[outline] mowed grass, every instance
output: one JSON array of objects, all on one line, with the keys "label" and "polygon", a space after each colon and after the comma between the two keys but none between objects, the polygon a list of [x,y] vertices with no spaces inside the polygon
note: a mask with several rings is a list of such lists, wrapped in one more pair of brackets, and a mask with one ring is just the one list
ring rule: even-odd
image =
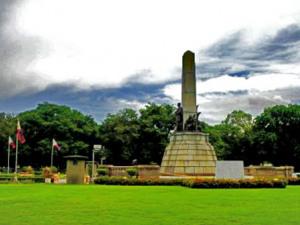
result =
[{"label": "mowed grass", "polygon": [[181,187],[161,186],[113,186],[91,185],[60,185],[32,184],[8,185],[2,184],[0,188],[0,224],[10,225],[33,224],[81,224],[152,225],[233,225],[237,224],[242,225],[296,225],[300,224],[300,186],[289,187],[285,189],[195,189]]}]

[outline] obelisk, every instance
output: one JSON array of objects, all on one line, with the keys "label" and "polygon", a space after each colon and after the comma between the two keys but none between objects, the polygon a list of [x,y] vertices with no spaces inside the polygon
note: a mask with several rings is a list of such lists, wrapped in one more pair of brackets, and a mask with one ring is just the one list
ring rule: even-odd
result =
[{"label": "obelisk", "polygon": [[194,53],[190,51],[186,51],[183,55],[182,60],[182,96],[183,118],[183,125],[184,127],[186,120],[190,117],[188,116],[193,116],[197,113],[196,104],[196,85],[195,64],[195,55]]},{"label": "obelisk", "polygon": [[[190,51],[186,51],[182,58],[182,110],[180,103],[176,112],[176,129],[170,137],[170,142],[166,148],[164,154],[161,165],[160,172],[161,176],[188,176],[213,177],[215,176],[216,162],[217,158],[213,147],[209,142],[209,138],[208,134],[203,133],[197,128],[198,116],[196,104],[196,88],[195,57],[194,53]],[[182,125],[183,120],[183,129],[178,129],[179,124]]]}]

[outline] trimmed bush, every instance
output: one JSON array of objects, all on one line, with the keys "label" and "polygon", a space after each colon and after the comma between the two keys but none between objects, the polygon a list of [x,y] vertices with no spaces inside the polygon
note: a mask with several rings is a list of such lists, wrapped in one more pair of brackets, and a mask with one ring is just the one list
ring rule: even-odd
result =
[{"label": "trimmed bush", "polygon": [[49,167],[45,167],[43,168],[42,169],[42,174],[44,178],[51,178],[52,172],[51,173],[51,168]]},{"label": "trimmed bush", "polygon": [[285,188],[288,182],[284,180],[273,179],[275,180],[257,179],[244,179],[240,180],[224,179],[196,179],[192,180],[192,179],[188,180],[180,179],[162,179],[140,180],[135,178],[109,177],[105,176],[103,177],[99,177],[94,180],[94,184],[117,185],[145,185],[143,186],[152,185],[166,185],[170,186],[172,185],[188,187],[193,188]]},{"label": "trimmed bush", "polygon": [[[40,176],[22,176],[18,175],[18,182],[23,183],[44,183],[45,180],[44,177]],[[1,174],[0,177],[0,183],[10,183],[14,181],[14,174],[6,174],[8,175]]]},{"label": "trimmed bush", "polygon": [[97,170],[97,174],[100,176],[107,176],[108,174],[108,169],[106,168],[98,168]]},{"label": "trimmed bush", "polygon": [[201,180],[195,179],[197,180],[188,180],[184,182],[183,181],[183,185],[188,187],[195,188],[285,188],[287,184],[288,183],[284,180],[272,179],[274,180],[262,179],[243,179],[239,180],[227,179],[205,179]]},{"label": "trimmed bush", "polygon": [[34,173],[34,169],[30,166],[25,166],[21,168],[21,171],[25,173],[32,174]]},{"label": "trimmed bush", "polygon": [[53,173],[57,173],[58,171],[57,167],[53,166],[51,167],[50,168],[51,172]]},{"label": "trimmed bush", "polygon": [[14,173],[6,174],[8,173],[2,173],[4,174],[0,174],[0,178],[13,178],[14,177]]},{"label": "trimmed bush", "polygon": [[132,177],[136,177],[138,173],[136,168],[128,168],[126,171],[129,176]]},{"label": "trimmed bush", "polygon": [[288,185],[300,185],[300,178],[289,178],[288,181]]},{"label": "trimmed bush", "polygon": [[97,177],[94,181],[95,184],[117,185],[142,185],[146,186],[153,185],[167,185],[169,186],[174,185],[178,185],[178,186],[182,184],[182,180],[174,179],[175,180],[167,179],[160,179],[142,180],[134,178],[120,177],[112,177],[104,176],[102,177]]}]

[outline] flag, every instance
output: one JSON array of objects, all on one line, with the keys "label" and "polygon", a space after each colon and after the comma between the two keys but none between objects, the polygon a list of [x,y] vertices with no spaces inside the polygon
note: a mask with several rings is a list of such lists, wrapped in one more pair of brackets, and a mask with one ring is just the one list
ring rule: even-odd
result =
[{"label": "flag", "polygon": [[9,142],[8,143],[13,150],[14,148],[15,150],[16,146],[14,142],[10,136],[9,137]]},{"label": "flag", "polygon": [[18,120],[17,124],[17,128],[16,137],[18,141],[22,144],[26,143],[24,142],[26,141],[24,136],[23,131],[21,128],[20,121]]},{"label": "flag", "polygon": [[57,143],[55,139],[53,139],[52,142],[52,146],[59,151],[61,148],[58,143]]}]

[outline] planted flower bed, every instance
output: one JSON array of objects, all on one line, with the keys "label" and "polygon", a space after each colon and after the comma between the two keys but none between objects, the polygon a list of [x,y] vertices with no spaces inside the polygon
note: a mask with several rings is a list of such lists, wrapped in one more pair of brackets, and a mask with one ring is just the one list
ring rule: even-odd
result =
[{"label": "planted flower bed", "polygon": [[190,180],[182,179],[161,179],[145,180],[141,180],[133,178],[111,177],[99,177],[94,180],[94,184],[117,185],[141,185],[145,186],[150,185],[165,185],[169,186],[173,185],[194,188],[285,188],[288,182],[284,180],[274,179],[273,180],[267,179],[243,179],[239,180],[227,179],[188,179]]}]

